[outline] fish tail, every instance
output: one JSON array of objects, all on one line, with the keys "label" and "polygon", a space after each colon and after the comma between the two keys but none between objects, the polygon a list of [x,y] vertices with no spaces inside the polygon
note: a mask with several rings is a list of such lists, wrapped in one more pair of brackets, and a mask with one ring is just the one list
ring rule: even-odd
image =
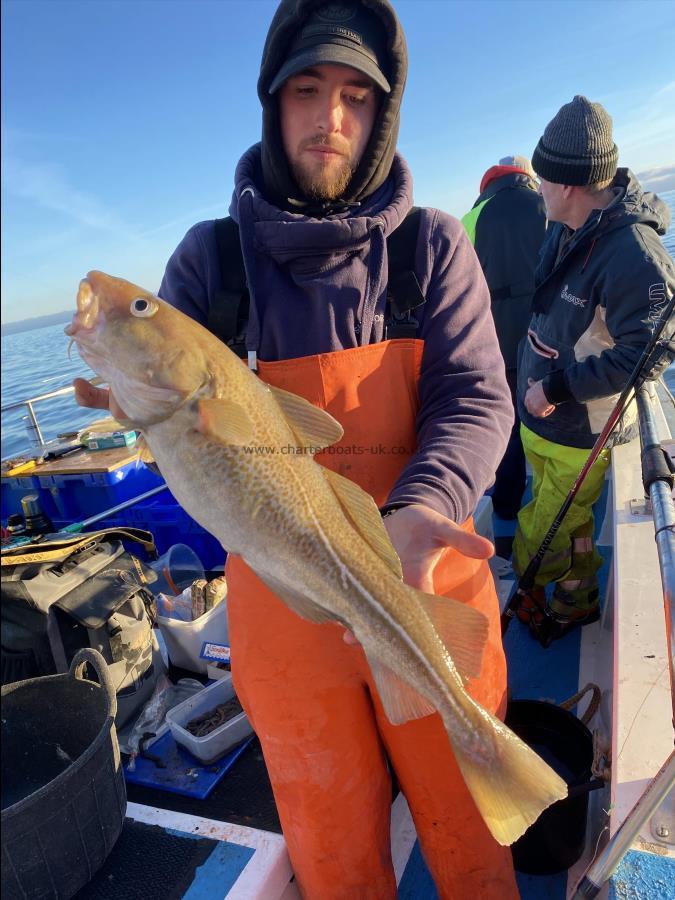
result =
[{"label": "fish tail", "polygon": [[549,765],[507,727],[483,709],[477,710],[476,731],[484,731],[487,724],[491,735],[492,752],[487,755],[465,746],[459,741],[453,740],[450,728],[446,725],[457,761],[468,788],[488,828],[498,843],[505,846],[514,843],[550,804],[567,797],[567,785]]}]

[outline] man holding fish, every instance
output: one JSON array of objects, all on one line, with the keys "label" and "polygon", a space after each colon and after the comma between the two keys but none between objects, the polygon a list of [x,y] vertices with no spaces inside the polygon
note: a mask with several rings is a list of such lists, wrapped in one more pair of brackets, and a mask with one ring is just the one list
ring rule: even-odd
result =
[{"label": "man holding fish", "polygon": [[[470,515],[492,479],[510,432],[512,411],[486,287],[477,259],[458,221],[435,209],[419,210],[409,288],[416,298],[401,315],[388,293],[390,239],[412,210],[412,175],[395,149],[407,63],[404,34],[388,0],[282,0],[268,32],[258,87],[263,109],[263,140],[241,157],[229,214],[237,226],[249,300],[245,339],[248,368],[195,322],[210,327],[224,280],[215,222],[201,222],[190,230],[169,261],[159,294],[176,309],[129,284],[94,272],[81,283],[77,314],[69,330],[85,359],[110,382],[112,412],[139,426],[175,497],[227,550],[228,611],[236,691],[261,741],[297,883],[305,898],[392,898],[397,894],[390,849],[391,765],[410,806],[427,864],[442,898],[516,898],[518,894],[508,847],[566,788],[559,778],[497,720],[506,704],[506,674],[495,591],[487,563],[493,546],[474,532]],[[78,399],[85,405],[108,405],[108,394],[78,381]]]}]

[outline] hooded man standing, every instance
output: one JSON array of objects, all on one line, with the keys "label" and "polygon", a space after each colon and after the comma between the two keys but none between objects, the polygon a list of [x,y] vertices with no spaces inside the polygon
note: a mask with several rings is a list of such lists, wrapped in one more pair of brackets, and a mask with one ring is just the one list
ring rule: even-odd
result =
[{"label": "hooded man standing", "polygon": [[[644,193],[629,169],[617,169],[618,151],[612,137],[612,119],[601,105],[579,95],[562,107],[546,128],[532,159],[549,220],[557,225],[549,227],[536,278],[532,320],[521,353],[518,370],[518,395],[523,445],[533,471],[533,500],[520,511],[513,549],[514,571],[521,576],[555,518],[652,334],[652,330],[675,287],[674,264],[658,237],[668,229],[670,210],[654,194]],[[593,542],[593,506],[601,492],[612,445],[628,441],[636,435],[636,411],[632,403],[590,471],[542,560],[533,588],[521,604],[518,614],[545,646],[574,627],[597,620],[599,612],[598,572],[603,561]],[[556,585],[548,601],[544,588],[551,581]]]},{"label": "hooded man standing", "polygon": [[[513,403],[516,408],[518,346],[526,334],[531,315],[531,305],[534,288],[534,274],[546,230],[546,213],[530,160],[521,156],[507,156],[486,171],[481,181],[479,195],[470,211],[461,220],[474,246],[489,287],[492,311]],[[520,435],[520,422],[516,415],[506,452],[497,470],[492,495],[493,510],[500,518],[513,520],[517,516],[526,484],[525,458]]]},{"label": "hooded man standing", "polygon": [[[405,40],[395,13],[386,0],[323,3],[316,0],[283,0],[272,22],[264,50],[258,89],[263,108],[263,141],[246,152],[238,165],[228,227],[239,235],[230,258],[223,257],[222,225],[208,220],[192,227],[170,259],[160,290],[161,296],[223,337],[268,383],[297,393],[330,412],[345,427],[342,441],[316,457],[375,496],[410,585],[459,599],[484,612],[490,627],[480,675],[466,687],[489,711],[505,712],[506,678],[497,600],[487,561],[493,546],[474,532],[470,518],[503,453],[513,418],[483,275],[460,223],[435,209],[422,209],[412,216],[412,175],[395,149],[407,63]],[[229,634],[236,690],[261,742],[292,864],[303,896],[317,900],[396,897],[396,886],[389,843],[391,799],[389,759],[411,809],[424,854],[441,897],[517,898],[510,851],[494,842],[464,783],[438,714],[394,726],[385,716],[362,649],[336,624],[313,625],[295,615],[236,557],[227,560]],[[238,259],[243,260],[248,308],[229,281]],[[405,257],[410,244],[410,267],[392,280],[397,255]],[[391,252],[396,235],[407,232],[415,224],[400,253]]]}]

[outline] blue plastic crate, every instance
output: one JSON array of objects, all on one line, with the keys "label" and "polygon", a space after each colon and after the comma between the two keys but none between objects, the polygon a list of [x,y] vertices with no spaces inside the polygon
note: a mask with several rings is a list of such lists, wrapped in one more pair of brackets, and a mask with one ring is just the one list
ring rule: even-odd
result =
[{"label": "blue plastic crate", "polygon": [[33,476],[37,482],[44,511],[50,518],[74,522],[81,521],[135,497],[163,483],[163,479],[143,464],[134,460],[110,472],[66,474],[38,475]]},{"label": "blue plastic crate", "polygon": [[[109,527],[130,526],[147,530],[152,533],[160,556],[176,543],[186,544],[197,554],[206,572],[223,569],[226,554],[218,540],[208,533],[185,512],[168,490],[161,493],[151,501],[131,507],[101,521],[91,528],[99,529]],[[133,552],[138,553],[138,547],[134,544]]]}]

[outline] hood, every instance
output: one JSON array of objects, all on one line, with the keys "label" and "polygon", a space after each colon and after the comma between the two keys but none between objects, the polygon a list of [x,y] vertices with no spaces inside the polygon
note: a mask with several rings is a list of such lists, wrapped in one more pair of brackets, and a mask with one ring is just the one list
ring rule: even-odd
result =
[{"label": "hood", "polygon": [[407,166],[399,155],[395,154],[391,167],[390,177],[359,204],[358,209],[345,207],[339,212],[318,217],[282,209],[271,203],[260,192],[256,180],[261,171],[261,146],[256,144],[244,156],[237,167],[235,189],[229,213],[238,225],[250,299],[246,346],[253,361],[261,346],[261,324],[267,296],[274,296],[279,289],[279,274],[282,270],[293,280],[306,285],[323,278],[331,281],[330,271],[350,257],[358,257],[367,271],[363,303],[361,340],[364,345],[370,341],[376,304],[386,286],[387,272],[386,237],[404,220],[412,205],[412,179]]},{"label": "hood", "polygon": [[489,168],[484,174],[480,185],[479,192],[481,195],[492,182],[507,175],[518,175],[525,176],[516,183],[531,187],[536,190],[536,183],[530,174],[520,167],[501,165],[496,165]]},{"label": "hood", "polygon": [[[268,200],[283,209],[298,208],[297,201],[303,201],[287,162],[281,138],[278,110],[278,94],[269,95],[270,84],[286,58],[293,38],[315,8],[326,5],[326,0],[282,0],[271,23],[264,47],[258,85],[258,93],[263,109],[261,168],[263,189]],[[387,76],[391,87],[390,94],[381,94],[381,104],[369,142],[343,197],[334,204],[327,204],[323,214],[333,213],[334,208],[348,204],[357,205],[376,191],[387,179],[393,162],[398,134],[400,107],[407,74],[407,54],[405,38],[393,8],[387,0],[359,0],[362,4],[380,17],[386,30],[390,69]]]},{"label": "hood", "polygon": [[[584,224],[575,231],[569,246],[578,245],[589,240],[595,241],[602,236],[622,228],[637,225],[641,225],[653,228],[658,235],[664,235],[669,227],[671,217],[670,208],[653,192],[644,192],[635,175],[628,168],[619,168],[612,184],[616,196],[608,206],[603,209],[593,209]],[[558,240],[560,232],[566,227],[557,222],[552,232],[552,239]]]},{"label": "hood", "polygon": [[[396,152],[392,161],[390,177],[355,209],[346,208],[327,217],[313,217],[301,212],[284,210],[269,202],[260,190],[262,147],[259,143],[250,148],[239,161],[235,175],[235,185],[229,213],[246,237],[251,227],[254,231],[255,248],[272,256],[280,262],[309,255],[324,255],[328,258],[347,250],[352,251],[368,243],[373,227],[380,227],[386,237],[401,224],[412,206],[412,176],[404,159]],[[250,211],[247,219],[248,204],[240,200],[250,193]]]},{"label": "hood", "polygon": [[642,224],[651,227],[660,235],[664,235],[669,228],[671,217],[671,211],[665,202],[652,192],[645,192],[633,172],[626,168],[619,168],[612,186],[621,190],[616,202],[606,209],[608,224],[618,227],[625,225]]}]

